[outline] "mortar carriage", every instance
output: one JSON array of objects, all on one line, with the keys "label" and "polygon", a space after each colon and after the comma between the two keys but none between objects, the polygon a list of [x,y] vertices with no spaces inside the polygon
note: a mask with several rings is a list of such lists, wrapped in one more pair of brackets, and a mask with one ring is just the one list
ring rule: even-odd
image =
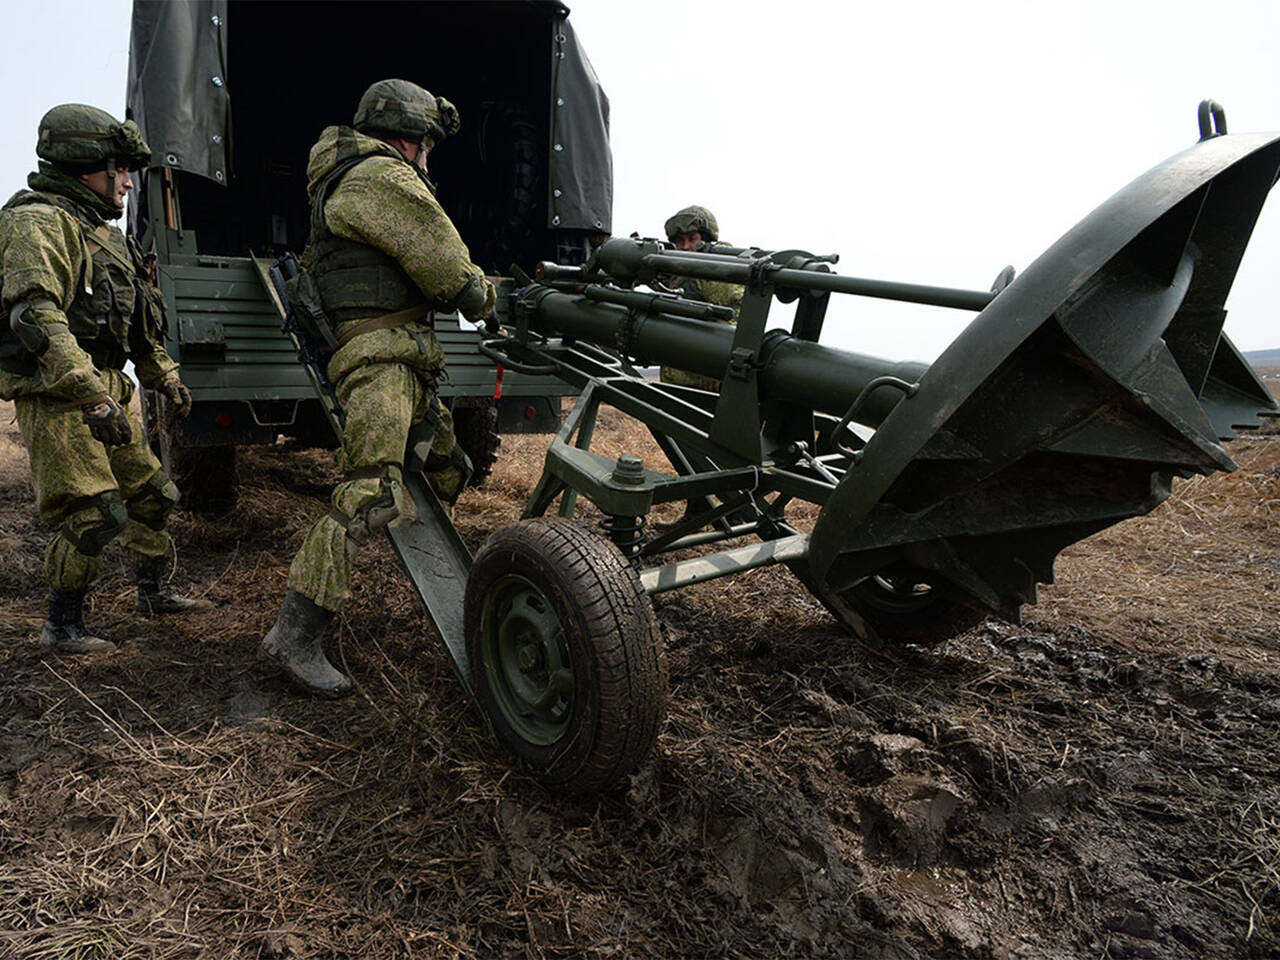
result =
[{"label": "mortar carriage", "polygon": [[[1049,581],[1060,550],[1121,520],[1150,512],[1169,496],[1173,479],[1235,468],[1221,441],[1277,412],[1277,404],[1223,332],[1226,298],[1261,207],[1280,170],[1280,137],[1226,134],[1221,109],[1206,104],[1200,142],[1142,175],[1091,213],[1020,275],[1005,270],[990,291],[959,290],[859,278],[836,273],[836,256],[725,247],[682,253],[659,241],[611,238],[582,267],[545,263],[504,290],[505,332],[480,347],[494,361],[529,376],[557,377],[580,390],[580,398],[553,440],[521,521],[490,536],[473,560],[423,482],[412,481],[422,521],[390,531],[462,678],[501,741],[536,779],[552,788],[607,788],[632,770],[650,749],[664,716],[667,679],[650,596],[777,563],[786,566],[853,635],[869,646],[940,642],[993,613],[1012,618]],[[831,295],[885,298],[977,311],[975,319],[932,365],[888,362],[819,343]],[[633,454],[609,458],[591,449],[600,407],[613,407],[646,426],[670,463],[646,463]],[[747,288],[736,327],[717,323],[724,309],[662,292],[660,278],[671,275],[729,281]],[[654,381],[639,368],[664,362],[722,381],[718,393]],[[647,522],[655,505],[690,500],[697,509],[663,530]],[[789,522],[787,508],[799,500],[821,508],[811,533]],[[776,304],[795,304],[790,330],[766,328]],[[576,520],[583,500],[600,513],[595,522]]]}]

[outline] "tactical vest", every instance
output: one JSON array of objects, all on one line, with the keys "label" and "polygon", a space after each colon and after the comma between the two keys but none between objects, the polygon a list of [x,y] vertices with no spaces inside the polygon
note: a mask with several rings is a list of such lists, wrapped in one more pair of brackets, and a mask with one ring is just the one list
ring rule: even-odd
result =
[{"label": "tactical vest", "polygon": [[[139,294],[141,256],[133,244],[118,230],[104,224],[94,227],[81,217],[71,201],[53,194],[34,193],[20,205],[39,204],[58,207],[76,218],[84,241],[86,255],[81,274],[75,285],[75,297],[65,313],[70,331],[98,369],[123,369],[129,352],[129,337]],[[0,363],[6,371],[32,376],[38,369],[37,358],[24,349],[9,329],[6,315],[0,337]]]},{"label": "tactical vest", "polygon": [[314,278],[325,314],[337,325],[427,305],[427,298],[395,259],[372,246],[340,237],[329,230],[324,214],[325,204],[344,176],[371,155],[363,155],[341,163],[321,180],[312,199],[309,271]]}]

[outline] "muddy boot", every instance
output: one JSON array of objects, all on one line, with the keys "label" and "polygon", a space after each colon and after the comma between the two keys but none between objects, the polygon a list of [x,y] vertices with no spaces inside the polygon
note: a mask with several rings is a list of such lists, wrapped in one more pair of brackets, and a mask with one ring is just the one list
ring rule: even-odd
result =
[{"label": "muddy boot", "polygon": [[167,558],[162,556],[135,560],[135,574],[137,582],[137,595],[135,611],[142,614],[175,613],[211,609],[213,605],[209,600],[184,597],[173,593],[167,581]]},{"label": "muddy boot", "polygon": [[260,644],[263,652],[282,666],[296,685],[317,696],[334,698],[347,695],[352,689],[352,682],[328,661],[322,648],[322,636],[335,614],[294,590],[288,589],[275,624]]},{"label": "muddy boot", "polygon": [[82,616],[83,600],[88,590],[53,589],[50,594],[48,618],[42,628],[40,643],[43,648],[62,654],[73,655],[88,655],[114,652],[117,648],[116,644],[93,635],[84,626]]}]

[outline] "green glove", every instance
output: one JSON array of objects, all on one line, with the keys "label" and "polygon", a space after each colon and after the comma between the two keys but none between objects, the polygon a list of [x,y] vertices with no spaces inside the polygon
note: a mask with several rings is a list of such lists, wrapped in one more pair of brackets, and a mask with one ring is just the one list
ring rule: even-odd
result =
[{"label": "green glove", "polygon": [[473,322],[480,322],[486,319],[494,308],[496,301],[496,290],[491,282],[483,276],[474,276],[463,288],[455,299],[454,306],[467,319]]}]

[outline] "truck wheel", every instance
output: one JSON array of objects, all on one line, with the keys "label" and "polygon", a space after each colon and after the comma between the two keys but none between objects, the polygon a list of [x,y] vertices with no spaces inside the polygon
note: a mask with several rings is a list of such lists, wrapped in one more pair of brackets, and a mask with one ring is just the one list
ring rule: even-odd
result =
[{"label": "truck wheel", "polygon": [[237,448],[233,445],[198,447],[173,447],[170,451],[170,475],[181,493],[180,506],[186,510],[203,513],[224,513],[234,508],[238,501]]},{"label": "truck wheel", "polygon": [[466,586],[465,631],[477,698],[499,742],[509,749],[534,779],[549,788],[578,792],[604,790],[621,782],[650,753],[665,715],[667,688],[665,655],[653,609],[636,573],[613,544],[580,524],[558,518],[535,518],[502,529],[490,536],[476,557]]},{"label": "truck wheel", "polygon": [[179,506],[184,510],[207,513],[224,513],[234,508],[239,499],[236,447],[232,445],[197,447],[184,447],[176,444],[171,418],[165,415],[165,402],[152,390],[142,390],[140,398],[142,415],[150,446],[169,476],[178,487],[181,495]]},{"label": "truck wheel", "polygon": [[497,460],[501,437],[498,431],[498,417],[497,402],[492,398],[458,398],[451,409],[456,441],[470,459],[473,469],[469,484],[478,487],[492,472]]},{"label": "truck wheel", "polygon": [[[891,646],[909,643],[925,646],[935,645],[962,633],[982,622],[989,614],[943,594],[920,577],[901,572],[871,576],[837,595],[815,588],[814,594],[841,624],[856,635]],[[873,633],[868,637],[868,626]]]}]

